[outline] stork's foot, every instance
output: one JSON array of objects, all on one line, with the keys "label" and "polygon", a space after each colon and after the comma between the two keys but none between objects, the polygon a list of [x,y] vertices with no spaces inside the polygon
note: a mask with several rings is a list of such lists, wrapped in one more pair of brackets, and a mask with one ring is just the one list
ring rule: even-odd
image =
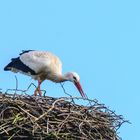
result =
[{"label": "stork's foot", "polygon": [[38,80],[38,85],[35,91],[34,90],[34,94],[36,97],[38,93],[41,97],[42,95],[42,91],[40,90],[40,86],[42,82],[41,80]]},{"label": "stork's foot", "polygon": [[35,92],[34,90],[34,94],[36,97],[39,93],[39,96],[42,96],[42,90],[41,92],[40,88],[36,88]]}]

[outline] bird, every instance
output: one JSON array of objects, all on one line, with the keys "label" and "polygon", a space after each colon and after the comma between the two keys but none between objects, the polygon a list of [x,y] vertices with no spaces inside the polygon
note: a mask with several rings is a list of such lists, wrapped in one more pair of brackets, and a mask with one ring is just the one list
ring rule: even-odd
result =
[{"label": "bird", "polygon": [[40,87],[43,81],[44,82],[45,80],[49,80],[56,83],[61,83],[67,81],[69,81],[73,83],[77,88],[83,98],[86,98],[86,94],[84,92],[80,83],[80,76],[75,72],[67,72],[66,74],[62,74],[62,63],[59,57],[48,51],[27,50],[26,50],[25,50],[21,52],[18,57],[14,58],[12,58],[10,63],[4,67],[4,71],[11,71],[15,73],[20,73],[29,76],[35,80],[39,81],[38,82],[38,85],[35,90],[34,93],[34,94],[36,97],[39,93],[39,96],[42,96],[41,88]]}]

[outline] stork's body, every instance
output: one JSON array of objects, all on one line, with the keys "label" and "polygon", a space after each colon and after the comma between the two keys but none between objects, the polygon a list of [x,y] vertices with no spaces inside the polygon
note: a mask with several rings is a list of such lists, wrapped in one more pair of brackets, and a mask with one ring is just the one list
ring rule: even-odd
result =
[{"label": "stork's body", "polygon": [[80,79],[77,73],[73,72],[70,72],[64,75],[62,75],[62,64],[59,58],[53,54],[49,52],[45,51],[36,51],[30,50],[28,51],[23,51],[19,56],[19,57],[11,59],[11,61],[4,69],[5,71],[9,70],[13,72],[19,72],[32,77],[33,79],[38,80],[38,86],[36,90],[35,91],[35,95],[37,95],[37,91],[40,95],[41,96],[42,94],[40,88],[41,83],[45,80],[50,80],[57,83],[66,81],[70,81],[74,83],[83,97],[85,97],[85,96],[79,81]]}]

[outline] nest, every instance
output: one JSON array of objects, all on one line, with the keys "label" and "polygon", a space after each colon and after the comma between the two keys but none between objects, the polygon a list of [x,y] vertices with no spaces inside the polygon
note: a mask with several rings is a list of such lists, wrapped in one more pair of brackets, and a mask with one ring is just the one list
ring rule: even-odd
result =
[{"label": "nest", "polygon": [[[86,99],[86,100],[78,98],[65,98],[41,97],[25,95],[9,94],[2,94],[1,92],[0,97],[0,139],[4,140],[5,139],[11,140],[12,139],[16,140],[17,139],[30,139],[28,140],[35,139],[42,140],[46,139],[51,140],[106,140],[118,140],[120,139],[117,133],[117,131],[120,127],[125,121],[121,115],[117,115],[103,104],[99,104],[97,100],[92,100]],[[90,102],[90,104],[85,106],[86,105],[79,105],[74,103],[75,100],[82,100],[82,104],[86,101]]]}]

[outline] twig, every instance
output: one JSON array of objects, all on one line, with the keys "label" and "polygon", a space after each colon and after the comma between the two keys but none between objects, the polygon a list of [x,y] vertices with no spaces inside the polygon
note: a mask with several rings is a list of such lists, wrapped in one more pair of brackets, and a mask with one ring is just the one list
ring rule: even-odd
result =
[{"label": "twig", "polygon": [[67,93],[64,87],[64,83],[60,83],[60,84],[62,88],[64,93],[70,97],[72,102],[75,104],[75,103],[71,95]]},{"label": "twig", "polygon": [[55,100],[51,107],[50,109],[49,107],[49,110],[37,118],[36,117],[35,122],[39,120],[45,116],[54,108],[56,103],[60,101],[63,101],[65,99],[59,99]]}]

